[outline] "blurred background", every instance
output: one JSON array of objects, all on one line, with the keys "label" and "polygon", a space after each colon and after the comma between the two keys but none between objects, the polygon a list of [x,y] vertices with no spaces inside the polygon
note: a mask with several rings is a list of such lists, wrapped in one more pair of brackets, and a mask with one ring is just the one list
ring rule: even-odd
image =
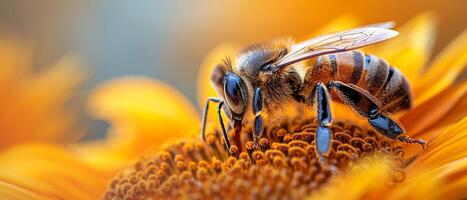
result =
[{"label": "blurred background", "polygon": [[144,75],[165,81],[176,87],[192,100],[196,102],[196,75],[205,55],[215,46],[224,42],[236,42],[243,44],[288,35],[300,38],[312,33],[315,28],[342,14],[352,15],[364,23],[372,23],[384,21],[394,21],[399,25],[423,11],[432,11],[439,21],[439,30],[434,48],[435,54],[461,31],[467,27],[467,0],[397,0],[379,1],[357,0],[350,1],[346,0],[319,1],[315,0],[289,2],[265,0],[210,1],[206,0],[188,1],[168,1],[146,0],[136,1],[114,0],[43,0],[39,1],[23,0],[1,0],[0,5],[0,33],[13,35],[27,42],[34,48],[33,66],[39,70],[68,52],[78,55],[90,76],[82,90],[86,91],[105,80],[124,75]]}]

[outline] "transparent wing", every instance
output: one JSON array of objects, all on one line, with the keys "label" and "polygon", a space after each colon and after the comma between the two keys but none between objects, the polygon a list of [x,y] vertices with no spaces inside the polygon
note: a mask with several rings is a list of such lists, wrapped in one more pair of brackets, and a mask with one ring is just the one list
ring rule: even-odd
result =
[{"label": "transparent wing", "polygon": [[[297,62],[321,55],[352,50],[366,46],[389,39],[398,35],[398,32],[393,30],[378,27],[365,27],[357,28],[332,34],[323,35],[292,46],[290,53],[283,57],[275,63],[277,70],[284,67]],[[377,24],[380,25],[387,25],[387,23]]]}]

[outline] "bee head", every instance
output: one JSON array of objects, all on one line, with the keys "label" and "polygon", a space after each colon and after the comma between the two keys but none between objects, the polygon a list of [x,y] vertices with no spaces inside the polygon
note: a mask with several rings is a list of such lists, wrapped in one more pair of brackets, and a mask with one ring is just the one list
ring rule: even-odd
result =
[{"label": "bee head", "polygon": [[224,95],[226,103],[228,106],[232,115],[233,119],[237,121],[241,121],[244,113],[247,107],[248,97],[248,93],[246,85],[242,78],[237,75],[233,73],[226,73],[224,77]]}]

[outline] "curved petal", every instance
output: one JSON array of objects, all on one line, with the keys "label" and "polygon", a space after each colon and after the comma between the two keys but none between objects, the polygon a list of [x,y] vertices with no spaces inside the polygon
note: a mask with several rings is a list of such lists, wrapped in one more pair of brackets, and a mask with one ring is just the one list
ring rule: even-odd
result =
[{"label": "curved petal", "polygon": [[84,144],[80,148],[92,163],[98,164],[102,167],[116,167],[126,164],[137,156],[151,149],[158,148],[158,146],[164,142],[174,138],[196,135],[199,128],[199,118],[197,113],[193,106],[184,96],[168,85],[158,81],[142,77],[127,77],[110,81],[97,88],[90,96],[89,103],[89,109],[91,114],[98,118],[104,119],[110,123],[111,127],[108,138],[103,141],[97,141]]},{"label": "curved petal", "polygon": [[406,23],[397,30],[401,33],[396,37],[379,45],[375,45],[367,48],[368,52],[376,55],[387,60],[391,65],[396,67],[401,70],[411,83],[416,83],[427,62],[430,58],[436,34],[436,25],[434,15],[431,13],[427,12],[417,16]]},{"label": "curved petal", "polygon": [[80,161],[78,156],[66,150],[61,147],[47,144],[37,144],[27,143],[29,144],[15,146],[0,154],[0,194],[3,198],[6,195],[11,195],[15,197],[32,197],[30,198],[42,197],[39,199],[97,199],[105,189],[107,185],[107,181],[112,175],[112,173],[101,171],[93,168]]},{"label": "curved petal", "polygon": [[426,101],[437,94],[442,91],[450,85],[454,83],[465,71],[467,64],[467,30],[465,30],[444,49],[435,59],[430,66],[427,72],[423,74],[421,79],[417,83],[414,88],[414,92],[417,97],[415,103],[417,105]]},{"label": "curved petal", "polygon": [[404,124],[407,131],[411,136],[418,136],[422,137],[422,131],[423,131],[429,128],[434,128],[438,126],[446,124],[440,123],[443,120],[449,120],[445,118],[450,118],[453,122],[452,118],[459,117],[453,120],[459,120],[467,114],[467,110],[462,108],[455,109],[457,104],[464,98],[467,91],[467,82],[459,85],[455,85],[448,88],[419,105],[414,108],[410,110],[402,116],[401,115],[400,121]]}]

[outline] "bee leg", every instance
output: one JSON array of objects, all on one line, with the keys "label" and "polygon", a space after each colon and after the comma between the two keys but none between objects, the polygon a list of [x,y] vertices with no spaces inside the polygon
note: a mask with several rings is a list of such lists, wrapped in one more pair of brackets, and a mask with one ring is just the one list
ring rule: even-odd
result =
[{"label": "bee leg", "polygon": [[261,90],[260,88],[256,88],[255,91],[253,98],[253,110],[255,118],[254,120],[253,133],[253,140],[255,145],[257,145],[260,137],[262,136],[263,130],[263,119],[261,115],[262,107],[263,106]]},{"label": "bee leg", "polygon": [[205,141],[206,141],[205,134],[206,123],[209,107],[210,102],[219,103],[221,100],[219,98],[213,97],[209,97],[211,98],[208,98],[205,104],[205,106],[202,117],[201,128],[200,135],[202,140]]},{"label": "bee leg", "polygon": [[368,92],[361,88],[357,86],[350,84],[345,84],[339,81],[333,81],[329,83],[330,88],[335,90],[342,101],[351,106],[361,115],[367,118],[368,122],[379,132],[383,134],[383,135],[392,139],[401,141],[407,143],[419,143],[425,148],[426,142],[422,140],[416,140],[411,138],[407,136],[400,136],[405,132],[402,127],[402,126],[383,113],[382,114],[381,106],[377,99]]},{"label": "bee leg", "polygon": [[221,113],[222,107],[224,103],[221,99],[215,97],[211,97],[206,101],[205,108],[203,113],[202,120],[201,132],[200,134],[203,141],[206,141],[206,137],[205,133],[207,114],[208,116],[209,104],[211,102],[218,103],[217,111],[219,120],[223,134],[223,135],[227,149],[230,149],[230,143],[223,121]]},{"label": "bee leg", "polygon": [[241,140],[242,122],[241,120],[233,119],[232,120],[232,125],[231,123],[233,130],[234,128],[234,139],[236,146],[237,147],[239,152],[242,152]]},{"label": "bee leg", "polygon": [[221,100],[220,103],[218,105],[217,110],[219,122],[221,126],[222,131],[224,140],[227,150],[228,151],[229,151],[231,146],[228,135],[227,134],[227,130],[226,132],[225,126],[223,122],[223,119],[221,113],[222,107],[224,104],[223,100],[222,102]]},{"label": "bee leg", "polygon": [[317,109],[317,119],[319,124],[316,130],[316,150],[322,161],[328,154],[330,149],[331,135],[330,126],[332,122],[332,115],[330,107],[330,97],[329,92],[327,88],[323,83],[319,82],[316,87]]}]

